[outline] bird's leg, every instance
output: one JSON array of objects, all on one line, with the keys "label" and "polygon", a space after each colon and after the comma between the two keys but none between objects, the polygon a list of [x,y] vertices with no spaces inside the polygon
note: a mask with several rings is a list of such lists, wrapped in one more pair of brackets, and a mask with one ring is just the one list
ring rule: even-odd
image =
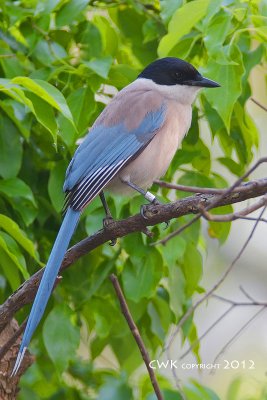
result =
[{"label": "bird's leg", "polygon": [[105,211],[106,216],[103,220],[103,223],[104,227],[107,227],[110,222],[113,221],[113,218],[110,210],[108,205],[103,191],[101,191],[99,195],[103,206]]},{"label": "bird's leg", "polygon": [[[114,220],[111,213],[108,205],[103,191],[101,191],[99,195],[106,215],[104,219],[103,220],[103,225],[104,229],[107,228],[110,223]],[[116,239],[112,239],[110,243],[111,246],[113,246],[115,245],[117,241]]]},{"label": "bird's leg", "polygon": [[[122,182],[138,192],[143,195],[145,199],[149,201],[150,204],[160,204],[160,203],[157,199],[151,192],[147,191],[144,190],[133,183],[131,181],[120,178]],[[141,211],[141,215],[145,218],[146,218],[144,215],[143,216]]]},{"label": "bird's leg", "polygon": [[[123,180],[125,179],[120,178],[123,183],[124,183],[144,196],[145,199],[149,201],[150,204],[156,205],[160,205],[161,203],[156,197],[155,195],[148,191],[146,191],[136,185],[132,182],[128,180]],[[140,213],[141,215],[144,219],[148,219],[145,214],[145,205],[142,205],[140,209]],[[169,221],[166,221],[166,226],[165,230],[169,225]]]}]

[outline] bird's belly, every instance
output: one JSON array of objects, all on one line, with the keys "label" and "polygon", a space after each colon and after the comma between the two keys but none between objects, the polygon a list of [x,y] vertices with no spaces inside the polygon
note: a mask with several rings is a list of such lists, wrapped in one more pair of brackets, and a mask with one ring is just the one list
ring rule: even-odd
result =
[{"label": "bird's belly", "polygon": [[137,157],[118,173],[118,174],[108,185],[107,189],[113,192],[123,194],[132,194],[132,189],[120,180],[128,180],[140,187],[146,190],[152,185],[154,180],[159,178],[164,175],[170,164],[183,138],[187,132],[191,121],[191,111],[186,118],[182,122],[180,118],[171,118],[170,120],[164,128],[158,132],[146,148]]}]

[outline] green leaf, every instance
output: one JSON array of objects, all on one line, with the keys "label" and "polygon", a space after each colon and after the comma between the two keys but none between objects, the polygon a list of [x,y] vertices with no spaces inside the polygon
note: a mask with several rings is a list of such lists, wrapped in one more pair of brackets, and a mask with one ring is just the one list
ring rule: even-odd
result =
[{"label": "green leaf", "polygon": [[186,242],[180,235],[176,236],[171,240],[166,243],[161,249],[164,257],[164,259],[168,267],[169,268],[170,268],[174,265],[178,265],[177,264],[183,257],[185,252],[186,246]]},{"label": "green leaf", "polygon": [[1,253],[0,261],[0,265],[1,265],[5,275],[9,282],[13,290],[17,289],[20,283],[20,278],[18,272],[19,271],[21,272],[25,280],[29,278],[29,274],[27,270],[24,257],[20,253],[18,248],[16,244],[10,236],[0,231],[0,255]]},{"label": "green leaf", "polygon": [[169,327],[172,317],[168,302],[159,296],[159,295],[151,301],[150,301],[147,308],[148,314],[151,320],[151,330],[160,340],[162,345],[166,337],[166,333]]},{"label": "green leaf", "polygon": [[188,399],[193,400],[220,400],[220,399],[213,390],[201,385],[194,380],[191,381],[193,382],[188,384],[184,387],[184,391]]},{"label": "green leaf", "polygon": [[79,135],[83,134],[89,127],[89,123],[92,116],[96,109],[96,105],[94,99],[94,94],[89,87],[84,88],[82,87],[71,93],[67,99],[68,104],[73,116],[75,124],[77,128]]},{"label": "green leaf", "polygon": [[180,7],[182,6],[183,2],[182,0],[161,0],[160,3],[160,13],[162,18],[164,22],[168,22],[176,11]]},{"label": "green leaf", "polygon": [[17,265],[17,262],[12,259],[12,253],[10,253],[6,247],[5,243],[0,234],[0,266],[3,272],[5,277],[9,283],[13,291],[14,291],[19,287],[20,283],[21,283],[19,273],[17,269],[21,267]]},{"label": "green leaf", "polygon": [[116,88],[121,89],[133,81],[136,77],[137,73],[135,69],[130,66],[121,64],[116,64],[111,66],[109,74],[109,79],[107,83],[115,86]]},{"label": "green leaf", "polygon": [[153,303],[149,302],[147,310],[148,310],[148,315],[150,316],[151,322],[151,331],[159,338],[160,338],[163,343],[165,337],[165,333],[160,321],[160,317],[157,310],[153,304]]},{"label": "green leaf", "polygon": [[191,51],[193,50],[196,43],[201,37],[197,32],[192,32],[188,35],[187,35],[178,42],[169,52],[168,56],[178,57],[183,59],[187,59],[190,55]]},{"label": "green leaf", "polygon": [[174,315],[178,317],[182,312],[185,299],[185,288],[186,284],[184,275],[180,267],[181,266],[177,266],[174,264],[168,266],[169,270],[169,274],[168,285],[170,300],[170,307],[173,311]]},{"label": "green leaf", "polygon": [[15,177],[18,173],[21,167],[22,157],[22,145],[19,134],[16,128],[9,118],[0,116],[0,155],[1,153],[0,162],[0,174],[3,178],[8,179]]},{"label": "green leaf", "polygon": [[[164,400],[182,400],[183,398],[181,394],[176,391],[167,389],[162,389],[164,390],[161,390]],[[157,400],[155,393],[148,395],[148,397],[146,397],[146,400]],[[190,400],[189,397],[188,400]]]},{"label": "green leaf", "polygon": [[187,246],[184,259],[183,270],[186,282],[186,290],[187,296],[192,296],[192,295],[197,287],[201,277],[202,277],[202,258],[199,252],[193,243],[188,243]]},{"label": "green leaf", "polygon": [[127,298],[137,302],[144,298],[148,298],[152,296],[155,291],[159,281],[162,275],[162,259],[159,253],[156,249],[147,250],[146,258],[139,259],[138,263],[136,258],[133,262],[128,259],[125,265],[122,276],[123,287]]},{"label": "green leaf", "polygon": [[187,172],[185,173],[179,178],[178,183],[184,185],[190,186],[207,187],[213,187],[214,185],[212,180],[206,176],[197,172],[191,171],[192,172]]},{"label": "green leaf", "polygon": [[188,152],[192,152],[196,155],[191,159],[192,166],[200,172],[206,175],[209,175],[211,166],[211,162],[210,151],[209,149],[200,138],[198,141],[192,145],[187,143],[185,140],[182,147],[182,151]]},{"label": "green leaf", "polygon": [[168,29],[168,34],[163,37],[160,42],[158,49],[158,53],[160,57],[166,57],[172,49],[179,41],[184,35],[188,34],[191,30],[201,19],[205,14],[207,10],[210,0],[197,0],[184,4],[182,7],[178,8],[172,17],[169,24]]},{"label": "green leaf", "polygon": [[118,379],[114,377],[107,377],[104,384],[100,389],[99,394],[97,398],[97,400],[109,400],[113,399],[120,400],[131,400],[133,399],[133,395],[132,390],[128,385],[128,384],[125,379]]},{"label": "green leaf", "polygon": [[108,78],[109,71],[113,60],[111,56],[105,56],[107,57],[95,58],[89,61],[84,61],[83,64],[85,65],[91,70],[101,77],[105,79]]},{"label": "green leaf", "polygon": [[28,200],[36,207],[36,203],[32,192],[30,188],[25,182],[18,178],[11,178],[13,179],[4,180],[0,180],[0,192],[5,194],[6,196],[11,197],[20,197],[24,198]]},{"label": "green leaf", "polygon": [[93,23],[96,25],[99,30],[101,34],[103,47],[103,52],[102,50],[103,55],[110,55],[115,56],[118,49],[118,37],[117,33],[113,27],[111,26],[110,21],[102,16],[96,15],[93,20]]},{"label": "green leaf", "polygon": [[68,3],[63,6],[57,14],[56,17],[56,23],[57,27],[61,27],[65,25],[71,24],[79,15],[86,7],[89,2],[89,0],[70,0]]},{"label": "green leaf", "polygon": [[73,322],[74,312],[66,305],[57,305],[49,314],[45,321],[43,328],[43,338],[46,348],[51,359],[59,371],[62,372],[66,369],[70,361],[75,358],[80,340],[80,334],[79,329]]},{"label": "green leaf", "polygon": [[69,120],[73,123],[73,118],[69,108],[65,99],[61,92],[56,88],[49,83],[39,79],[33,79],[26,77],[17,77],[10,81],[16,84],[19,84],[27,89],[59,111]]},{"label": "green leaf", "polygon": [[235,162],[233,159],[226,157],[219,157],[217,160],[223,165],[228,168],[228,170],[237,176],[241,176],[244,172],[244,166],[239,163]]},{"label": "green leaf", "polygon": [[100,58],[103,54],[102,38],[99,30],[92,22],[88,21],[84,21],[84,22],[80,24],[76,39],[83,51],[82,52],[83,58],[87,60],[93,58]]},{"label": "green leaf", "polygon": [[192,353],[195,355],[197,362],[201,363],[201,359],[199,353],[200,347],[200,343],[198,339],[197,329],[195,324],[192,322],[190,327],[190,331],[188,333],[186,337],[192,347]]},{"label": "green leaf", "polygon": [[24,105],[26,105],[34,114],[34,109],[31,102],[26,96],[23,89],[21,89],[19,85],[12,84],[10,80],[6,79],[0,78],[0,91],[9,96],[13,99]]},{"label": "green leaf", "polygon": [[28,139],[30,135],[30,127],[28,121],[29,119],[27,114],[28,110],[23,106],[19,103],[10,99],[6,99],[5,101],[1,100],[0,101],[0,106],[16,126],[17,128],[26,139]]},{"label": "green leaf", "polygon": [[238,377],[234,379],[230,384],[227,391],[226,400],[237,400],[239,396],[240,392],[240,388],[242,383],[242,378],[240,377]]},{"label": "green leaf", "polygon": [[218,113],[222,119],[228,132],[229,132],[232,113],[236,102],[242,91],[242,77],[244,73],[244,69],[241,52],[236,46],[232,46],[229,52],[231,59],[235,61],[236,65],[220,65],[220,67],[214,63],[210,63],[208,67],[205,71],[205,74],[210,78],[220,83],[221,88],[207,91],[203,94],[211,105]]},{"label": "green leaf", "polygon": [[50,173],[50,175],[48,185],[48,190],[51,201],[56,211],[59,212],[61,211],[64,203],[64,199],[63,186],[65,178],[66,171],[67,165],[66,163],[63,159],[62,161],[58,162],[55,166]]},{"label": "green leaf", "polygon": [[57,132],[58,130],[54,112],[52,107],[39,97],[33,93],[27,93],[26,96],[31,100],[34,111],[36,118],[51,134],[54,142],[56,143],[57,141]]},{"label": "green leaf", "polygon": [[1,59],[0,57],[0,62],[3,69],[6,77],[8,78],[12,78],[16,76],[25,74],[25,69],[23,66],[17,59],[11,58]]},{"label": "green leaf", "polygon": [[35,56],[38,61],[43,65],[47,67],[51,67],[51,65],[56,65],[60,59],[61,60],[67,58],[67,54],[65,50],[62,46],[57,43],[53,42],[48,42],[45,40],[40,40],[36,46],[33,52],[33,56]]},{"label": "green leaf", "polygon": [[218,61],[217,57],[220,58],[220,51],[223,44],[227,35],[229,34],[229,30],[232,17],[230,13],[222,12],[210,20],[210,22],[206,28],[206,33],[204,37],[204,42],[207,48],[209,53],[213,55],[214,58]]},{"label": "green leaf", "polygon": [[33,242],[27,238],[25,234],[13,220],[6,216],[2,214],[0,214],[0,228],[4,230],[18,242],[34,259],[38,261],[38,258]]},{"label": "green leaf", "polygon": [[[210,237],[215,238],[217,238],[222,245],[226,240],[230,232],[231,226],[231,222],[219,222],[209,221],[209,227],[208,232]],[[226,206],[220,207],[215,209],[211,211],[211,214],[216,215],[230,214],[233,212],[233,208],[230,204]]]}]

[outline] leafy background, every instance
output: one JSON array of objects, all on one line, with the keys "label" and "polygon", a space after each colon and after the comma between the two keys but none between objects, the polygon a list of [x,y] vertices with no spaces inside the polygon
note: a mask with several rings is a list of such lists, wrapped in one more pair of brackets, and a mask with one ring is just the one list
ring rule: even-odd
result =
[{"label": "leafy background", "polygon": [[[0,0],[0,7],[0,291],[2,302],[28,277],[45,264],[60,225],[63,200],[62,188],[65,171],[79,139],[83,136],[114,93],[132,81],[147,64],[159,57],[176,56],[191,62],[207,76],[221,83],[221,91],[203,91],[194,107],[192,127],[166,175],[166,180],[196,186],[223,187],[246,170],[258,151],[259,137],[256,125],[246,106],[251,94],[250,73],[256,67],[266,68],[267,2],[258,0],[184,0],[143,1],[35,0],[8,1]],[[122,240],[113,248],[106,245],[90,253],[64,274],[64,278],[51,299],[45,316],[31,344],[31,350],[36,356],[36,362],[27,372],[21,382],[20,399],[140,399],[151,400],[155,398],[145,371],[141,367],[142,359],[123,319],[108,276],[113,271],[118,275],[131,310],[152,358],[158,356],[172,324],[177,323],[192,302],[193,296],[205,290],[200,286],[203,270],[205,240],[201,223],[196,223],[164,247],[147,246],[151,240],[137,233]],[[73,239],[73,244],[101,227],[103,214],[99,200],[95,200],[87,209]],[[139,211],[142,198],[110,198],[108,203],[118,219]],[[195,380],[184,383],[187,399],[219,399],[218,395]],[[227,239],[231,224],[210,223],[208,229],[209,235],[223,244]],[[163,375],[158,377],[166,400],[179,398],[174,383]],[[184,327],[181,341],[192,343],[197,337],[197,327],[191,318]],[[170,191],[152,188],[164,202],[171,200]],[[238,384],[233,382],[226,399],[238,399]],[[171,223],[168,233],[187,222],[190,216]],[[156,239],[166,234],[160,226],[153,229]],[[206,136],[220,151],[215,155],[205,140]],[[28,307],[17,315],[20,322],[28,315]],[[200,361],[199,348],[193,352],[196,360]],[[261,393],[252,399],[263,399],[264,386]],[[219,212],[231,212],[230,205]]]}]

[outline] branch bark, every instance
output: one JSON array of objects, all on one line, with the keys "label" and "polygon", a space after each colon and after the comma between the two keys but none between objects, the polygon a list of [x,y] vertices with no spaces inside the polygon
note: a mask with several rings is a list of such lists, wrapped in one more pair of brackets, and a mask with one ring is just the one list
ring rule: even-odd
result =
[{"label": "branch bark", "polygon": [[147,350],[141,336],[137,326],[134,321],[128,306],[120,285],[116,275],[113,274],[109,276],[112,283],[117,296],[120,303],[121,311],[125,319],[136,342],[143,359],[149,375],[151,383],[153,387],[156,396],[158,400],[164,400],[155,374],[153,369],[151,368],[150,363],[151,361]]},{"label": "branch bark", "polygon": [[[245,184],[241,185],[241,190],[227,193],[223,198],[221,194],[198,194],[170,203],[162,205],[150,205],[146,206],[146,220],[139,213],[126,219],[118,221],[113,221],[106,229],[102,229],[78,243],[68,250],[63,261],[60,272],[69,267],[81,257],[101,245],[114,239],[123,237],[134,232],[141,232],[145,230],[147,226],[153,226],[175,218],[190,214],[198,214],[203,207],[207,209],[215,203],[217,207],[236,203],[261,196],[267,193],[267,178],[251,181]],[[26,305],[32,302],[34,298],[44,270],[40,270],[26,281],[0,306],[0,333],[14,316],[16,312]]]},{"label": "branch bark", "polygon": [[1,333],[0,338],[0,348],[6,350],[1,358],[0,369],[0,399],[7,400],[16,400],[19,390],[18,385],[20,378],[34,361],[35,358],[27,351],[26,351],[24,360],[18,375],[10,379],[11,372],[13,368],[14,361],[16,358],[19,348],[20,344],[20,340],[18,340],[19,335],[22,329],[18,325],[17,321],[13,318],[6,326]]}]

